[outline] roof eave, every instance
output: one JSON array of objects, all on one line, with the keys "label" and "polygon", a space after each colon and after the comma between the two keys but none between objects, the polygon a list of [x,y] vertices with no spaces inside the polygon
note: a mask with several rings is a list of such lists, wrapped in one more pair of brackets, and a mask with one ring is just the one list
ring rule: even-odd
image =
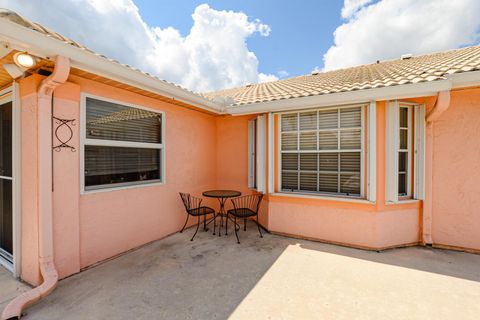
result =
[{"label": "roof eave", "polygon": [[337,105],[346,105],[381,100],[401,99],[418,97],[433,96],[442,91],[451,89],[453,81],[449,79],[435,81],[376,88],[312,96],[254,103],[245,105],[227,107],[226,112],[233,115],[243,115],[270,112],[275,112],[296,110],[314,107],[319,107]]},{"label": "roof eave", "polygon": [[130,68],[83,49],[74,46],[56,39],[6,20],[0,18],[0,40],[5,41],[13,48],[17,50],[27,51],[32,54],[42,58],[51,58],[60,55],[70,58],[72,67],[73,67],[145,90],[176,100],[186,103],[207,111],[219,114],[224,113],[224,107],[214,102],[174,85],[152,77],[139,71]]}]

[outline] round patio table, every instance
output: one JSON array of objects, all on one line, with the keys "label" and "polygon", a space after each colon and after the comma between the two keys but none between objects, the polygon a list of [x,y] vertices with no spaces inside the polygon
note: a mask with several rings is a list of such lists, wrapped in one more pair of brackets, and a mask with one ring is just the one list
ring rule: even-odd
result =
[{"label": "round patio table", "polygon": [[214,222],[213,235],[215,235],[216,223],[216,219],[219,215],[221,220],[219,226],[218,235],[221,236],[221,227],[223,224],[223,217],[226,216],[225,223],[225,236],[228,232],[227,227],[228,226],[227,217],[225,210],[225,203],[228,198],[232,198],[237,197],[241,195],[241,191],[231,190],[211,190],[203,192],[203,196],[211,198],[217,198],[220,204],[220,208],[219,212],[214,216]]}]

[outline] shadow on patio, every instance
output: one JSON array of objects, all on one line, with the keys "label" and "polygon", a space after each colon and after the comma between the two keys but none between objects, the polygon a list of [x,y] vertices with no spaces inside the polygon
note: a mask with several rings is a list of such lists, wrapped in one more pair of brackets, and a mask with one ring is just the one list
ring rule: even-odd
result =
[{"label": "shadow on patio", "polygon": [[181,234],[175,234],[64,280],[51,295],[27,311],[27,319],[263,319],[267,318],[378,319],[396,318],[423,319],[476,319],[480,311],[480,255],[416,247],[392,250],[378,253],[288,238],[268,234],[261,240],[254,225],[249,223],[248,231],[240,233],[241,244],[237,245],[233,232],[227,237],[219,237],[203,232],[198,234],[194,242],[189,242],[192,228]]}]

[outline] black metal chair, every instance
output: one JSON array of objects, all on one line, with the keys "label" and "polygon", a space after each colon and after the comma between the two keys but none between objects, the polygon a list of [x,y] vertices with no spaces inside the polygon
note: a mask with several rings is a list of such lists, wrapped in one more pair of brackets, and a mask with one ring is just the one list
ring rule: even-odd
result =
[{"label": "black metal chair", "polygon": [[200,219],[202,215],[204,218],[203,223],[204,221],[204,231],[207,231],[206,224],[207,226],[206,220],[208,214],[214,214],[215,210],[209,207],[201,206],[203,199],[192,196],[187,193],[179,193],[185,207],[187,213],[187,217],[184,225],[180,233],[183,232],[187,224],[190,215],[191,216],[198,217],[197,226],[196,230],[191,240],[192,242],[198,231],[200,224]]},{"label": "black metal chair", "polygon": [[263,237],[258,220],[258,213],[263,194],[254,194],[235,198],[231,200],[234,208],[227,211],[227,223],[229,214],[230,215],[234,216],[235,230],[235,234],[237,239],[237,243],[240,243],[237,231],[240,229],[240,225],[237,222],[237,218],[244,220],[244,231],[246,231],[246,223],[248,218],[252,217],[256,217],[255,222],[257,226],[261,239]]}]

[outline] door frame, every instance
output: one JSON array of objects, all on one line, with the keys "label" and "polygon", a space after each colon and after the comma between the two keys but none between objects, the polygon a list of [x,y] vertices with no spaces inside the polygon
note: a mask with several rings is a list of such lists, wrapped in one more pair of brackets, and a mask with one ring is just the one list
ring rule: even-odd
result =
[{"label": "door frame", "polygon": [[20,97],[18,83],[13,82],[12,85],[4,89],[0,90],[0,104],[12,101],[12,219],[13,249],[12,251],[13,259],[12,265],[0,257],[0,265],[2,265],[12,272],[15,277],[20,277],[21,271],[21,120]]}]

